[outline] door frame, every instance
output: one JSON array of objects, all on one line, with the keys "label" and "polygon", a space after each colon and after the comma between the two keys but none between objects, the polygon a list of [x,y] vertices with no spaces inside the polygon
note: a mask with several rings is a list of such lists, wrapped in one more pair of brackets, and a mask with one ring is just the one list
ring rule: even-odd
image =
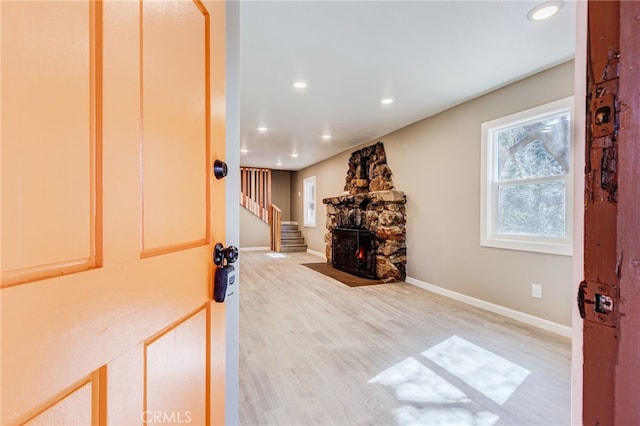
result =
[{"label": "door frame", "polygon": [[[584,174],[585,160],[586,116],[583,112],[586,108],[586,97],[587,37],[587,22],[588,2],[579,0],[576,4],[576,42],[574,62],[574,115],[573,131],[574,139],[574,182],[573,219],[574,227],[573,234],[572,291],[572,295],[577,294],[579,285],[584,275],[584,209],[579,207],[584,205],[584,193],[585,181]],[[572,326],[571,357],[571,425],[582,425],[582,415],[583,403],[582,399],[583,379],[582,361],[583,357],[583,336],[582,319],[571,298]]]},{"label": "door frame", "polygon": [[[226,134],[225,155],[223,159],[228,165],[228,176],[222,181],[226,184],[225,199],[225,231],[226,245],[239,246],[240,184],[240,67],[239,63],[240,13],[240,2],[232,1],[224,1],[225,27],[225,101],[224,105]],[[241,280],[239,272],[237,273],[235,295],[228,297],[224,304],[214,304],[213,311],[224,309],[226,342],[225,346],[224,393],[224,424],[237,425],[239,421],[239,304]],[[242,255],[236,264],[236,269],[240,269],[242,262]],[[212,397],[217,397],[214,390]]]},{"label": "door frame", "polygon": [[[588,10],[598,1],[577,2],[575,73],[575,93],[577,111],[586,111],[587,91],[587,66],[593,67],[595,62],[620,65],[616,66],[619,87],[614,106],[616,110],[617,158],[606,166],[613,170],[614,182],[619,184],[615,199],[615,218],[602,218],[592,215],[588,227],[610,226],[608,233],[601,231],[604,235],[613,235],[614,241],[605,251],[599,244],[604,240],[591,237],[585,242],[584,225],[576,230],[576,251],[573,261],[574,294],[578,294],[578,284],[583,278],[592,280],[606,274],[605,283],[611,282],[618,290],[614,295],[614,333],[605,333],[587,334],[588,340],[583,335],[588,328],[573,306],[572,377],[572,424],[584,424],[583,412],[587,408],[588,421],[636,424],[640,421],[640,412],[636,409],[640,399],[634,390],[640,369],[638,361],[637,346],[640,341],[640,334],[635,326],[640,319],[640,293],[638,289],[640,257],[640,244],[637,239],[640,189],[636,184],[640,171],[640,149],[636,143],[640,134],[640,100],[637,95],[640,85],[640,80],[631,70],[640,67],[640,45],[635,37],[640,9],[640,3],[621,0],[616,2],[619,12],[618,16],[594,13],[592,20],[592,40],[600,40],[604,32],[609,32],[605,45],[591,50],[592,59],[587,63]],[[576,152],[594,156],[585,150],[587,128],[585,124],[593,112],[576,117]],[[596,261],[592,254],[584,270],[584,246],[586,242],[590,251],[601,250]],[[575,176],[576,188],[585,188],[584,175]],[[576,171],[585,166],[584,156],[576,155]],[[585,224],[583,212],[575,211],[576,224]],[[574,193],[574,198],[583,204],[583,193]],[[603,253],[608,259],[605,266],[600,258]],[[605,23],[619,18],[617,24]],[[589,333],[595,331],[593,321]],[[599,74],[595,79],[596,84],[601,80]],[[586,352],[582,345],[587,342]],[[588,296],[585,301],[593,303]],[[595,324],[602,329],[605,325]],[[604,191],[610,190],[601,185]]]}]

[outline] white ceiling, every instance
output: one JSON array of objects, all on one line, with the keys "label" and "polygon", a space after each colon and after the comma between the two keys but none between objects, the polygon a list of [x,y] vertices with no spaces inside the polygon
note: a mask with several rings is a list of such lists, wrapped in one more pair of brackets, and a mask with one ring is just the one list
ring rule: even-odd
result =
[{"label": "white ceiling", "polygon": [[[557,15],[545,21],[534,22],[527,19],[527,12],[540,2],[504,1],[242,1],[240,5],[240,30],[241,148],[249,151],[241,156],[241,165],[289,170],[298,170],[357,145],[377,138],[397,129],[572,58],[575,44],[575,2],[567,2]],[[304,90],[296,89],[291,85],[296,78],[306,80],[309,84]],[[390,105],[380,105],[380,98],[391,95],[396,101]],[[324,132],[333,135],[330,141],[321,140]],[[268,132],[258,132],[257,126],[267,126]]]}]

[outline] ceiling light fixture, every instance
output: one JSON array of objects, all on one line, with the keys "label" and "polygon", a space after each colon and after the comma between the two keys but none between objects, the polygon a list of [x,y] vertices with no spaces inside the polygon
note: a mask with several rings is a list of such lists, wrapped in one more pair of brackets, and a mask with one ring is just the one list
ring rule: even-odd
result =
[{"label": "ceiling light fixture", "polygon": [[548,1],[540,4],[536,6],[528,12],[527,16],[528,20],[537,21],[543,20],[549,18],[557,13],[563,6],[563,1],[556,0],[558,1]]},{"label": "ceiling light fixture", "polygon": [[323,140],[327,140],[331,139],[331,135],[329,134],[323,134],[322,137]]},{"label": "ceiling light fixture", "polygon": [[292,153],[291,156],[293,158],[298,158],[299,155],[296,153]]},{"label": "ceiling light fixture", "polygon": [[277,161],[276,164],[276,166],[281,166],[284,164],[280,161]]},{"label": "ceiling light fixture", "polygon": [[307,82],[303,80],[297,80],[293,82],[293,86],[298,89],[302,89],[307,87]]},{"label": "ceiling light fixture", "polygon": [[248,152],[248,149],[244,148],[242,148],[241,150],[240,148],[240,153],[245,154],[249,153]]},{"label": "ceiling light fixture", "polygon": [[257,130],[260,132],[265,132],[269,129],[267,127],[261,126],[262,127],[258,127]]},{"label": "ceiling light fixture", "polygon": [[384,97],[386,98],[382,98],[380,102],[385,105],[391,104],[396,100],[392,97]]}]

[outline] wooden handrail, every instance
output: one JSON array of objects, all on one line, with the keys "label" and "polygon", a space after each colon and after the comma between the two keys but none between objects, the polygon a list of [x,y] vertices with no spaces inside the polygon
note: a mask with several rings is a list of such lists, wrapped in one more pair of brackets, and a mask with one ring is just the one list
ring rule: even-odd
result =
[{"label": "wooden handrail", "polygon": [[271,202],[271,169],[245,167],[241,167],[241,189],[240,204],[255,215],[265,222],[269,223],[269,210]]},{"label": "wooden handrail", "polygon": [[282,216],[282,212],[280,208],[275,205],[271,204],[271,170],[259,168],[241,167],[241,191],[240,204],[262,220],[270,225],[270,247],[272,251],[281,252]]},{"label": "wooden handrail", "polygon": [[282,210],[275,205],[271,204],[269,211],[270,235],[270,247],[272,251],[279,252],[281,251],[282,217]]}]

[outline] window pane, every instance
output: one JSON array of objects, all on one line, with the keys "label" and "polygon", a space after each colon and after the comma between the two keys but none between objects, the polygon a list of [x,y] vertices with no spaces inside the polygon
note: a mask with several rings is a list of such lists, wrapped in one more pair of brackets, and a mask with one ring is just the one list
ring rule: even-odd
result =
[{"label": "window pane", "polygon": [[565,238],[565,210],[566,190],[564,181],[553,181],[544,183],[517,185],[502,185],[498,187],[498,201],[497,232],[501,234],[513,234]]},{"label": "window pane", "polygon": [[315,205],[315,189],[316,181],[315,177],[304,178],[303,185],[303,189],[304,193],[303,204],[304,211],[303,213],[304,221],[304,225],[307,226],[315,227],[316,218]]},{"label": "window pane", "polygon": [[313,203],[309,203],[307,206],[306,214],[307,212],[306,222],[311,223],[315,222],[315,211],[314,207],[315,207]]},{"label": "window pane", "polygon": [[499,181],[566,175],[570,169],[570,132],[569,113],[565,112],[524,124],[497,131],[494,138],[497,143],[497,175]]}]

